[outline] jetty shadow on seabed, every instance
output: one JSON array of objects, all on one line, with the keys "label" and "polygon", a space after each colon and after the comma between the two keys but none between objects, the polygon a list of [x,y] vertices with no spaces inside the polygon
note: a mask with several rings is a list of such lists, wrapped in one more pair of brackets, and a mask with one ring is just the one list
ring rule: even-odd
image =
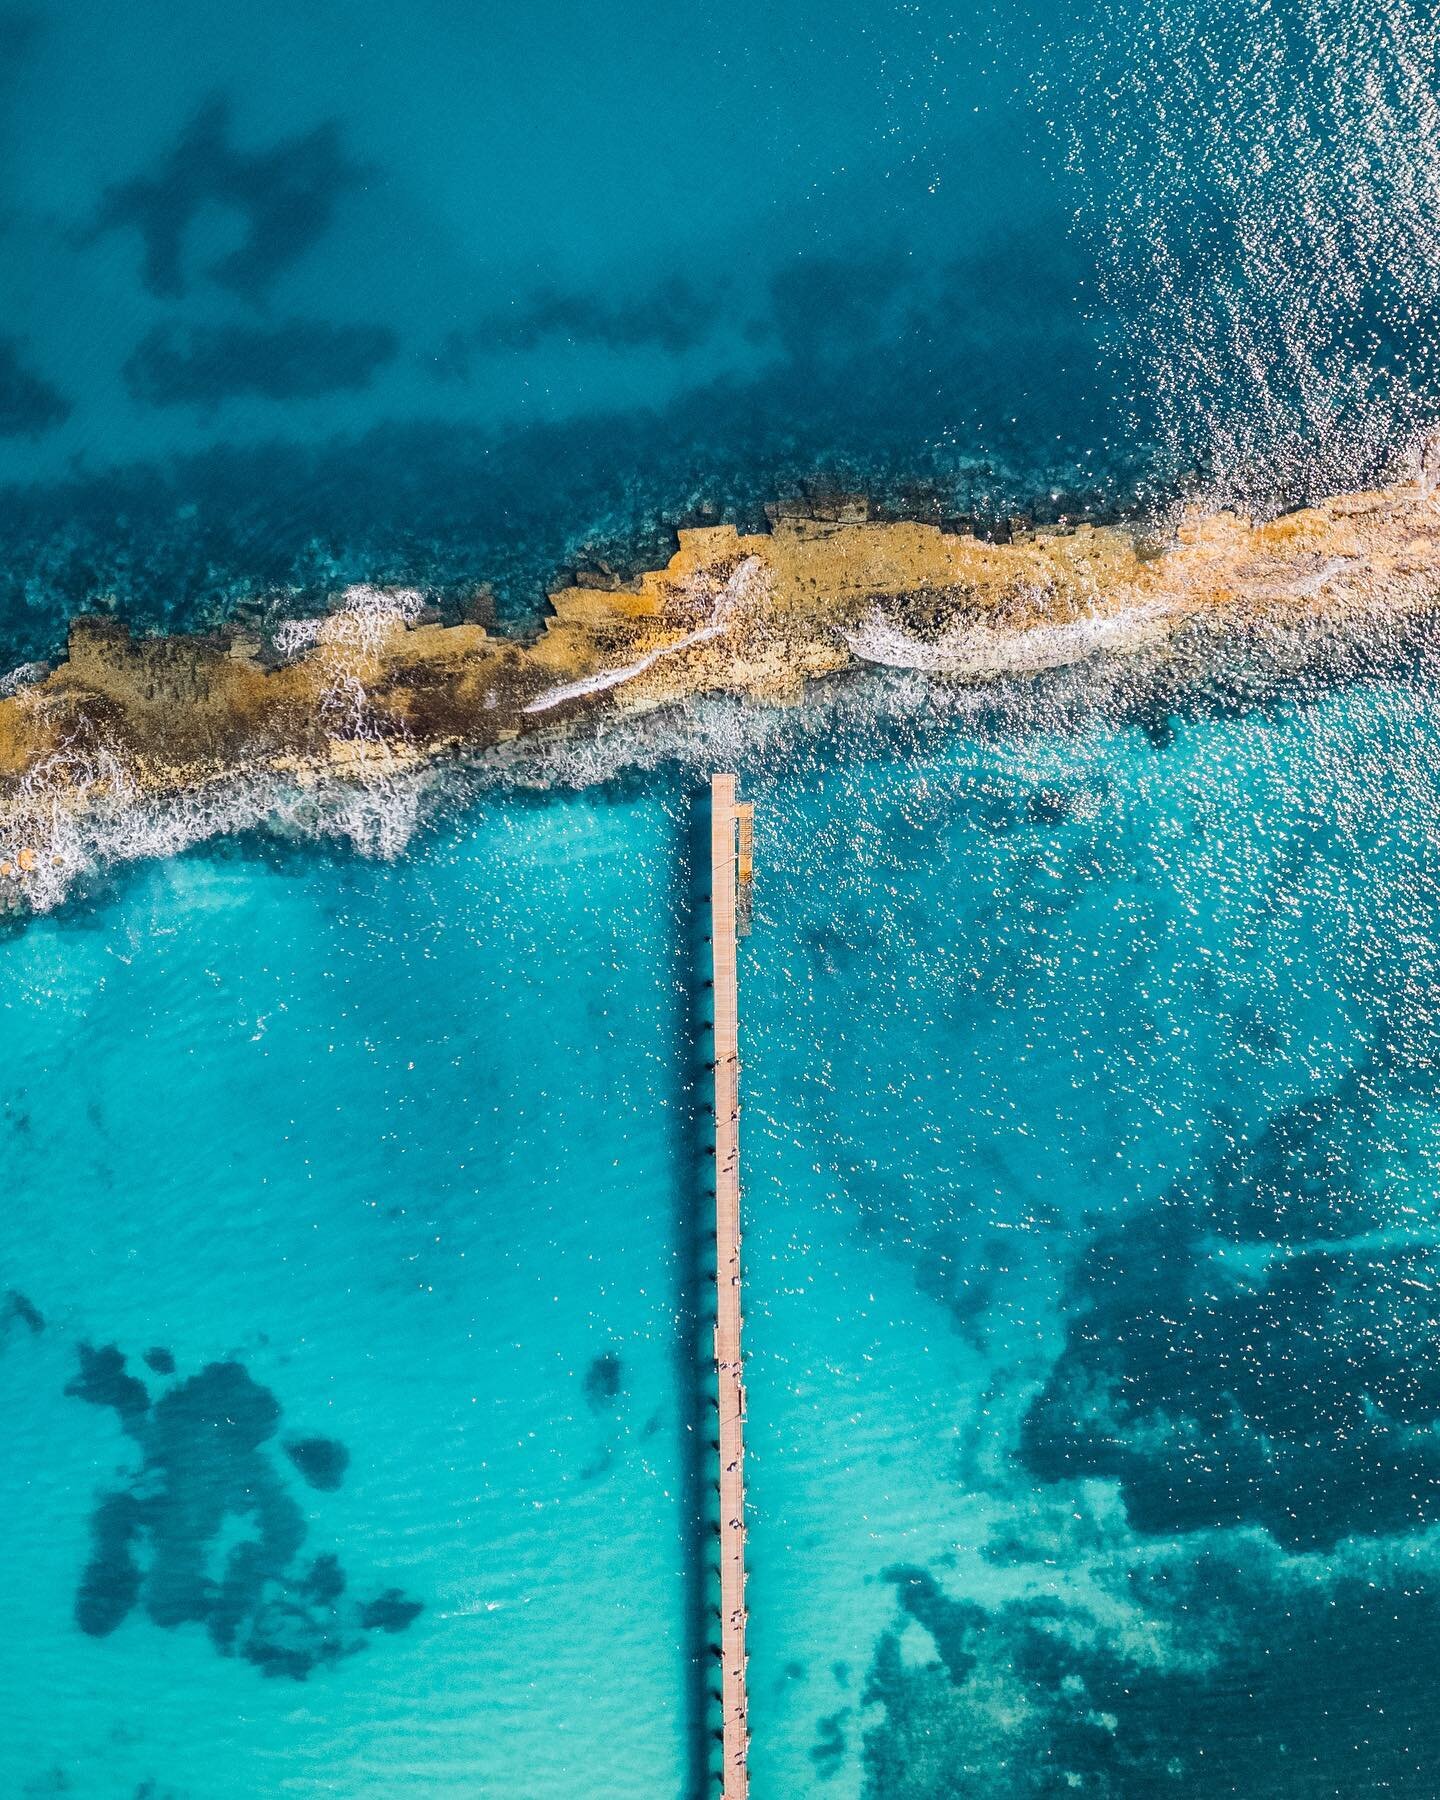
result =
[{"label": "jetty shadow on seabed", "polygon": [[714,1800],[721,1780],[716,1464],[718,1454],[713,1335],[715,1283],[714,1197],[713,1016],[709,935],[710,812],[708,791],[700,787],[681,797],[674,883],[675,912],[681,937],[684,1000],[675,1010],[674,1066],[683,1076],[686,1101],[679,1121],[676,1160],[677,1333],[676,1346],[681,1464],[681,1502],[684,1568],[684,1653],[685,1800]]}]

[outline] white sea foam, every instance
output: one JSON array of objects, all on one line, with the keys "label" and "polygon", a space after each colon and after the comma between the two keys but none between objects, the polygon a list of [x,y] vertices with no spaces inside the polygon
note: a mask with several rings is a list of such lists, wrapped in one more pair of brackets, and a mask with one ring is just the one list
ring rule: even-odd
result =
[{"label": "white sea foam", "polygon": [[[731,695],[700,695],[654,713],[596,712],[574,729],[540,729],[460,764],[427,765],[408,745],[369,736],[362,682],[345,719],[355,726],[347,755],[322,775],[300,779],[276,773],[237,773],[173,794],[152,794],[115,747],[66,747],[27,773],[0,842],[0,897],[42,913],[58,906],[84,877],[139,859],[169,857],[212,838],[259,830],[283,839],[341,842],[360,855],[388,860],[402,854],[435,807],[485,792],[585,788],[637,770],[689,769],[789,763],[821,743],[855,757],[889,753],[895,744],[1004,717],[1010,729],[1052,731],[1122,704],[1145,676],[1144,649],[1164,637],[1167,668],[1183,648],[1159,604],[1118,615],[1037,628],[1011,647],[1003,633],[966,631],[929,643],[878,613],[856,630],[855,652],[868,666],[850,676],[814,685],[802,707],[763,708]],[[1292,625],[1264,624],[1256,659],[1266,678],[1328,657],[1335,631],[1308,613]],[[1217,646],[1203,642],[1189,650],[1199,680],[1217,662]],[[1395,629],[1392,615],[1377,605],[1370,630],[1380,643]],[[1365,635],[1364,617],[1347,609],[1343,628],[1352,639]],[[1092,652],[1119,647],[1127,654],[1098,656]]]},{"label": "white sea foam", "polygon": [[78,878],[136,860],[174,856],[207,840],[261,829],[280,838],[343,841],[361,855],[390,859],[402,853],[424,813],[429,777],[424,769],[375,769],[363,777],[331,777],[301,785],[270,775],[235,775],[171,795],[142,792],[131,770],[111,751],[60,754],[29,772],[15,816],[15,835],[0,854],[10,873],[0,880],[0,888],[36,912],[47,912],[65,901]]},{"label": "white sea foam", "polygon": [[1008,631],[981,624],[953,628],[935,640],[919,639],[876,608],[857,628],[842,629],[842,635],[854,655],[866,662],[932,674],[977,676],[992,672],[1038,670],[1057,667],[1100,653],[1128,647],[1137,648],[1157,637],[1174,609],[1161,602],[1148,602],[1117,613],[1094,613],[1069,622]]},{"label": "white sea foam", "polygon": [[675,641],[652,650],[635,661],[547,689],[524,707],[526,714],[539,714],[567,701],[606,691],[636,678],[663,659],[725,634],[742,604],[754,597],[757,586],[770,578],[758,557],[744,558],[713,598],[705,587],[710,604],[706,623]]},{"label": "white sea foam", "polygon": [[276,648],[289,657],[308,651],[320,660],[326,676],[320,695],[320,712],[333,740],[347,751],[333,772],[300,782],[272,775],[233,774],[168,795],[150,792],[118,746],[69,744],[28,771],[19,786],[0,845],[0,899],[43,913],[62,903],[82,875],[140,858],[170,856],[214,837],[261,829],[285,836],[343,840],[363,855],[390,859],[405,850],[423,813],[428,774],[410,753],[403,728],[381,731],[373,717],[365,682],[391,635],[416,623],[425,605],[419,591],[365,586],[346,589],[339,609],[322,619],[284,621],[275,634]]},{"label": "white sea foam", "polygon": [[366,584],[349,586],[341,593],[339,606],[324,616],[281,620],[272,633],[276,649],[287,658],[297,657],[317,646],[328,646],[356,660],[367,659],[380,651],[396,630],[412,627],[424,611],[424,598],[417,589],[389,588]]},{"label": "white sea foam", "polygon": [[0,677],[0,698],[10,698],[25,688],[41,681],[49,671],[49,665],[43,662],[33,661],[20,664]]},{"label": "white sea foam", "polygon": [[665,658],[723,634],[727,628],[724,624],[712,624],[687,634],[673,643],[654,649],[632,663],[558,685],[546,690],[524,707],[526,714],[536,714],[549,710],[566,701],[598,693],[630,681]]}]

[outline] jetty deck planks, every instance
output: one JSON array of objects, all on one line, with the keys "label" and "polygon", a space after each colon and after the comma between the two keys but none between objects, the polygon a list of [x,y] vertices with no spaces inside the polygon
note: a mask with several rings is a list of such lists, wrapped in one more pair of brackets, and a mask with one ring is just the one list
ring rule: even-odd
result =
[{"label": "jetty deck planks", "polygon": [[751,831],[750,807],[736,804],[736,777],[717,773],[711,783],[711,932],[714,998],[714,1061],[717,1294],[715,1345],[719,1422],[719,1520],[724,1800],[747,1800],[749,1735],[746,1666],[746,1538],[744,1442],[745,1394],[741,1342],[742,1316],[739,1150],[739,1083],[737,929],[748,928]]}]

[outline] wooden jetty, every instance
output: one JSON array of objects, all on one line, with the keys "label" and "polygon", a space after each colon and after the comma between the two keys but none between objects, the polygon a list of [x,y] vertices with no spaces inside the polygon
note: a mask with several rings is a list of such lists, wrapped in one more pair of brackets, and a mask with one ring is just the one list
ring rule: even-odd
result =
[{"label": "wooden jetty", "polygon": [[742,1316],[739,1150],[739,1081],[737,935],[749,930],[752,863],[752,808],[736,799],[736,776],[716,773],[711,781],[711,932],[714,1004],[714,1066],[717,1293],[715,1346],[719,1423],[719,1517],[723,1754],[723,1800],[749,1800],[746,1623],[744,1427],[745,1401],[741,1340]]}]

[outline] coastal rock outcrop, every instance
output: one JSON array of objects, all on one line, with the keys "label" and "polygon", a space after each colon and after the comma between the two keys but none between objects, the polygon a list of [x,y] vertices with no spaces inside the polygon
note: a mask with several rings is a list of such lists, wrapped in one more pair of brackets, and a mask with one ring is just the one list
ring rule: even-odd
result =
[{"label": "coastal rock outcrop", "polygon": [[[660,708],[699,693],[729,692],[766,705],[794,702],[810,682],[867,661],[964,681],[1162,644],[1199,617],[1222,626],[1419,610],[1440,595],[1440,497],[1424,482],[1341,496],[1259,524],[1226,513],[1188,517],[1163,547],[1115,525],[1016,534],[1002,544],[924,524],[871,521],[862,502],[801,515],[777,510],[765,534],[719,525],[683,531],[669,564],[629,582],[580,579],[553,594],[543,628],[526,640],[471,623],[433,624],[414,589],[349,588],[328,617],[206,635],[137,638],[111,617],[76,618],[64,662],[0,697],[0,895],[12,905],[48,906],[64,892],[95,820],[147,801],[215,812],[215,829],[226,829],[223,796],[241,783],[280,779],[296,791],[383,783],[439,757],[477,755],[600,713]],[[138,848],[172,847],[163,829]]]}]

